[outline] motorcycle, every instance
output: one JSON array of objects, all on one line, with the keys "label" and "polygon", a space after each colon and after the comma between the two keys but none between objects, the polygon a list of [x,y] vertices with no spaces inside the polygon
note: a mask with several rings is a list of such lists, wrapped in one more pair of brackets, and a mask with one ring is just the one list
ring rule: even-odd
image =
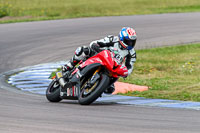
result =
[{"label": "motorcycle", "polygon": [[[65,72],[60,71],[56,73],[56,76],[54,76],[46,91],[46,98],[51,102],[59,102],[63,99],[65,99],[78,100],[79,104],[84,105],[88,105],[94,102],[97,98],[101,97],[102,93],[116,81],[116,80],[113,79],[117,79],[120,77],[127,77],[128,73],[127,67],[123,65],[124,63],[123,64],[124,59],[120,56],[117,50],[118,49],[111,49],[107,50],[104,50],[93,56],[89,58],[85,61],[80,63],[78,67],[71,71]],[[59,81],[60,77],[62,77],[67,81],[68,85],[65,92],[61,91],[62,89],[61,85]]]}]

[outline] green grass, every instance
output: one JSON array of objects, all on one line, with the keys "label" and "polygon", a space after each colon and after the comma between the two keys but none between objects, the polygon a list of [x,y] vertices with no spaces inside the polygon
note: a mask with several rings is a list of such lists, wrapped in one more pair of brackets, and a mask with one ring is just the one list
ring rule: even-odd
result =
[{"label": "green grass", "polygon": [[200,44],[192,44],[190,45],[175,46],[169,47],[157,48],[141,50],[137,50],[137,59],[133,73],[125,80],[121,79],[119,80],[121,81],[139,85],[144,85],[150,87],[148,91],[142,92],[130,92],[124,95],[137,96],[149,98],[158,98],[167,99],[196,101],[200,101]]},{"label": "green grass", "polygon": [[166,13],[179,12],[196,12],[200,11],[200,0],[30,0],[32,1],[26,0],[0,0],[0,23],[21,21],[44,20],[54,19],[69,18],[86,17],[103,16],[114,16],[125,15],[146,14]]},{"label": "green grass", "polygon": [[[149,91],[139,92],[129,92],[121,95],[136,96],[150,98],[172,99],[175,100],[196,101],[200,101],[200,48],[200,44],[190,44],[188,45],[174,46],[158,48],[139,50],[137,50],[137,60],[135,64],[135,68],[133,72],[130,76],[125,79],[120,78],[120,81],[149,87]],[[50,77],[55,76],[55,72],[53,72]]]}]

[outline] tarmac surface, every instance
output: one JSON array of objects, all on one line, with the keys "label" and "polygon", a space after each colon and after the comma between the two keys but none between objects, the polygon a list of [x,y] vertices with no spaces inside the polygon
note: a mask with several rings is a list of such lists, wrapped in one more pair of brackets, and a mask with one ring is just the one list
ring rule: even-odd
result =
[{"label": "tarmac surface", "polygon": [[[5,75],[10,75],[12,76],[7,76],[6,79],[10,85],[22,91],[28,92],[36,94],[44,95],[46,94],[46,90],[52,80],[48,78],[50,74],[63,65],[67,63],[62,61],[62,62],[51,63],[41,64],[29,67],[23,68],[19,70],[10,71],[10,72]],[[116,95],[114,94],[121,93],[126,93],[129,91],[147,91],[149,87],[145,86],[141,86],[120,82],[115,82],[115,90],[112,94],[114,95],[107,95],[103,93],[102,97],[99,97],[94,103],[99,102],[104,104],[109,103],[117,104],[130,105],[141,105],[159,107],[176,108],[189,109],[200,110],[200,102],[184,101],[177,100],[159,99],[151,99],[140,97],[128,96]]]},{"label": "tarmac surface", "polygon": [[[7,24],[0,24],[0,73],[23,67],[44,63],[61,61],[70,59],[76,47],[83,45],[88,45],[92,40],[101,38],[109,34],[117,35],[122,26],[126,26],[135,27],[138,36],[138,40],[136,49],[149,48],[161,46],[183,44],[193,42],[200,42],[200,13],[182,13],[178,14],[145,15],[116,17],[109,17],[89,18],[34,22]],[[121,105],[112,103],[96,103],[89,106],[81,106],[74,101],[64,101],[60,103],[49,103],[44,96],[36,95],[19,91],[10,86],[4,82],[4,76],[0,75],[0,131],[3,133],[8,133],[39,132],[43,133],[48,132],[52,133],[59,132],[93,132],[97,133],[102,132],[145,132],[149,133],[162,132],[172,132],[176,133],[199,132],[200,116],[200,112],[197,110],[177,109],[154,107]]]}]

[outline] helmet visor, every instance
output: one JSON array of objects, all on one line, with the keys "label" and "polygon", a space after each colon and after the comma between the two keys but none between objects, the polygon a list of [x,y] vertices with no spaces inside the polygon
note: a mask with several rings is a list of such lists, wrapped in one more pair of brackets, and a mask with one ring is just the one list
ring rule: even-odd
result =
[{"label": "helmet visor", "polygon": [[124,43],[129,46],[134,47],[136,42],[136,40],[128,40],[124,38]]}]

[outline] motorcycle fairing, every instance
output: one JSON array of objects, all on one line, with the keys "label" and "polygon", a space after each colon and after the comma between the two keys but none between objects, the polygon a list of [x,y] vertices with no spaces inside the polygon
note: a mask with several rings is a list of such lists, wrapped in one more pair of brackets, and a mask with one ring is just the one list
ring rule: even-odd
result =
[{"label": "motorcycle fairing", "polygon": [[[87,66],[81,71],[77,68],[75,69],[73,73],[75,73],[70,80],[70,82],[68,82],[66,86],[67,86],[67,88],[66,93],[61,96],[64,99],[77,99],[78,95],[79,97],[80,91],[80,87],[81,83],[80,81],[82,76],[85,76],[89,70],[95,69],[96,68],[102,65],[98,63],[93,63],[95,64],[91,64]],[[97,80],[96,78],[95,80]]]},{"label": "motorcycle fairing", "polygon": [[117,63],[114,59],[114,53],[112,53],[108,50],[105,50],[101,52],[96,55],[91,57],[81,64],[78,66],[81,68],[83,68],[91,64],[98,63],[107,68],[110,72],[112,76],[116,78],[120,76],[125,77],[128,75],[128,71],[127,67],[122,65],[118,64]]},{"label": "motorcycle fairing", "polygon": [[[107,50],[105,50],[103,51],[92,57],[91,57],[84,62],[79,65],[79,67],[74,70],[72,74],[73,75],[69,83],[68,81],[67,90],[68,88],[66,96],[72,96],[76,97],[74,94],[73,87],[76,89],[78,89],[78,93],[77,93],[79,96],[80,92],[81,78],[88,74],[87,73],[87,72],[91,72],[91,70],[95,69],[100,66],[102,66],[106,68],[110,73],[110,76],[116,78],[117,78],[120,76],[124,76],[124,77],[128,75],[128,72],[127,67],[117,63],[114,58],[114,53],[111,52]],[[97,80],[96,78],[95,80]]]}]

